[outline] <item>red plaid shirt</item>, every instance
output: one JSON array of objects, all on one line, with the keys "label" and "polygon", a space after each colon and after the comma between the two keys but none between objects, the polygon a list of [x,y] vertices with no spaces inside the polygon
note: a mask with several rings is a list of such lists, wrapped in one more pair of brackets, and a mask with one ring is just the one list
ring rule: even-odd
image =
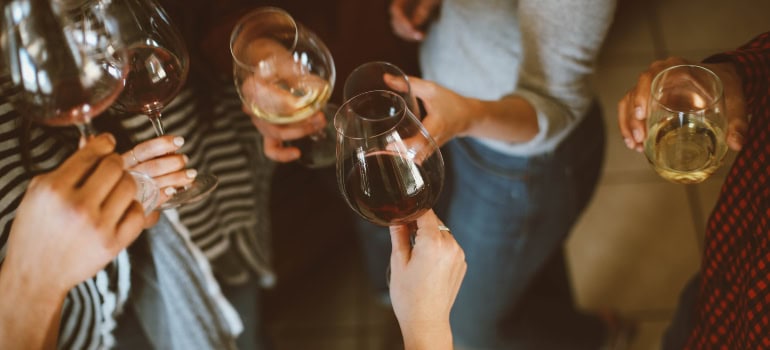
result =
[{"label": "red plaid shirt", "polygon": [[696,306],[696,320],[687,344],[686,349],[770,349],[770,182],[770,80],[770,32],[761,35],[737,50],[712,57],[709,62],[733,62],[743,79],[743,88],[747,103],[747,113],[752,115],[745,143],[722,187],[720,196],[708,222],[705,241],[705,249],[701,267],[701,287]]}]

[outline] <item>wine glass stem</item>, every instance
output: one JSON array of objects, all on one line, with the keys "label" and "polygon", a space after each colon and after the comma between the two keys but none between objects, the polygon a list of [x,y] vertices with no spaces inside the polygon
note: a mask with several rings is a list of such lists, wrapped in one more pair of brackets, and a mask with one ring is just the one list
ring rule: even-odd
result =
[{"label": "wine glass stem", "polygon": [[95,130],[92,125],[90,119],[86,119],[83,123],[79,123],[75,124],[79,131],[80,135],[79,147],[83,147],[90,139],[96,135]]},{"label": "wine glass stem", "polygon": [[157,136],[163,136],[165,133],[161,119],[161,112],[159,111],[155,111],[147,113],[150,120],[155,131]]}]

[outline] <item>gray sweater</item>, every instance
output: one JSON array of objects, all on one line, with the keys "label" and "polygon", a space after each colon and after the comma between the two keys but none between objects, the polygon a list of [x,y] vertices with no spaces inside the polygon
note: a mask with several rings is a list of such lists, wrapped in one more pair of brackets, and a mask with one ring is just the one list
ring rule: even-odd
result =
[{"label": "gray sweater", "polygon": [[435,81],[465,96],[487,100],[496,100],[508,95],[518,95],[529,101],[536,109],[540,133],[527,143],[510,143],[487,139],[478,139],[491,148],[506,154],[522,156],[534,155],[553,150],[585,116],[594,95],[589,83],[597,55],[610,25],[615,7],[615,0],[443,0],[439,15],[430,27],[420,52],[420,63],[424,78]]}]

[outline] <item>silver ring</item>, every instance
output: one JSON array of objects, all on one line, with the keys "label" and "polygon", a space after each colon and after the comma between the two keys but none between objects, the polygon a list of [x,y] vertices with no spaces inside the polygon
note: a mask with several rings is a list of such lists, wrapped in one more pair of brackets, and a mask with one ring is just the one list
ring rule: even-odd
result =
[{"label": "silver ring", "polygon": [[134,164],[133,163],[132,167],[138,165],[140,163],[138,159],[135,154],[134,149],[131,149],[130,152],[131,157],[133,158]]},{"label": "silver ring", "polygon": [[445,231],[451,234],[451,231],[447,226],[443,225],[438,225],[438,230],[441,231]]}]

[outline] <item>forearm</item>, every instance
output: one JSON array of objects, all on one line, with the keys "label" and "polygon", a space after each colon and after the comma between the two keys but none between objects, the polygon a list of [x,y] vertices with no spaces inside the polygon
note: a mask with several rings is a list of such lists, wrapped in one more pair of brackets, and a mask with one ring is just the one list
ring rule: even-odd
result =
[{"label": "forearm", "polygon": [[523,143],[529,141],[538,134],[539,128],[536,111],[528,101],[518,96],[508,96],[496,101],[471,100],[471,108],[475,111],[470,113],[472,119],[464,135],[497,140],[512,143]]},{"label": "forearm", "polygon": [[0,270],[0,319],[0,348],[7,349],[56,349],[62,307],[66,293],[53,291],[53,289],[39,286],[26,274],[8,274],[8,266],[3,266]]}]

